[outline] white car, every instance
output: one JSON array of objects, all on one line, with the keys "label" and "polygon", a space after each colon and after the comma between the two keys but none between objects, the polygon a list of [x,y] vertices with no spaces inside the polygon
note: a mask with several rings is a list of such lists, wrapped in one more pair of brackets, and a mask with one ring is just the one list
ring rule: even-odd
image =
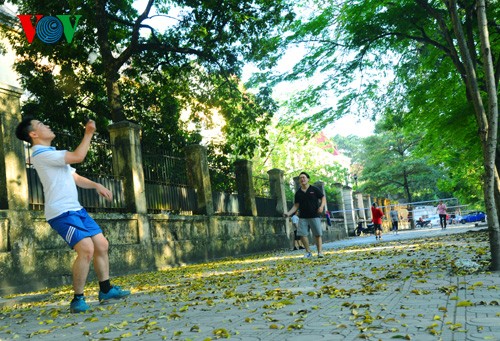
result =
[{"label": "white car", "polygon": [[435,215],[431,215],[425,220],[430,220],[430,227],[440,227],[440,218],[438,214],[433,214]]}]

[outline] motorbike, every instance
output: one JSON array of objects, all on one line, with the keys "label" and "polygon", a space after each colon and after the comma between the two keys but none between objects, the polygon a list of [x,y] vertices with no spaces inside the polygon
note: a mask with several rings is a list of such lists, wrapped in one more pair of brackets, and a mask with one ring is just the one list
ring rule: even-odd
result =
[{"label": "motorbike", "polygon": [[424,221],[417,220],[415,224],[416,224],[416,227],[418,227],[422,228],[427,227],[431,228],[432,227],[431,220],[422,220]]},{"label": "motorbike", "polygon": [[363,223],[361,222],[359,222],[355,230],[355,235],[360,237],[361,233],[366,234],[374,234],[375,232],[373,223],[367,224],[367,227],[365,228],[363,227]]}]

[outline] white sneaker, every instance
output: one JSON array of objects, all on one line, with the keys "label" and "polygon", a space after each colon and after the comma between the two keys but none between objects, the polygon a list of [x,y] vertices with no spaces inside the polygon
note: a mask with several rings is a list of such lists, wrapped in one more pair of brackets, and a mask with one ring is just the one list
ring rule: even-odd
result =
[{"label": "white sneaker", "polygon": [[318,253],[318,258],[324,258],[324,254],[321,252]]}]

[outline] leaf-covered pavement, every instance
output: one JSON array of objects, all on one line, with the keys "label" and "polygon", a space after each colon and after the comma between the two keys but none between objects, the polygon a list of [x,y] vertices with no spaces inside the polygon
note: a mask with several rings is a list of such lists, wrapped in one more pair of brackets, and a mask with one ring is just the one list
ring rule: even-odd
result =
[{"label": "leaf-covered pavement", "polygon": [[93,310],[84,314],[69,314],[68,303],[72,295],[70,287],[61,287],[37,293],[47,295],[45,301],[2,308],[0,312],[0,340],[31,339],[40,340],[207,340],[225,339],[240,340],[386,340],[393,339],[418,340],[500,340],[500,274],[485,271],[489,263],[489,245],[485,231],[430,238],[381,243],[328,250],[325,258],[303,259],[302,254],[295,252],[280,252],[194,265],[112,279],[114,283],[132,290],[132,295],[127,299],[104,305],[97,303],[97,286],[88,285],[86,291],[87,300]]}]

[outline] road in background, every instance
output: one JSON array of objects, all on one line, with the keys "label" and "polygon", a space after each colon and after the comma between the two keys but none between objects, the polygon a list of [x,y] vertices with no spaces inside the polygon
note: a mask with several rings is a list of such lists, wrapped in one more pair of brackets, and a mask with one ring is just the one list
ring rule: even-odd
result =
[{"label": "road in background", "polygon": [[323,244],[323,248],[326,250],[349,246],[388,242],[393,241],[415,239],[420,238],[435,237],[441,235],[446,235],[462,233],[469,231],[475,231],[487,229],[487,225],[485,223],[481,223],[476,226],[475,223],[470,223],[466,224],[460,224],[448,225],[446,229],[442,230],[440,227],[424,228],[420,228],[412,230],[402,230],[398,231],[398,234],[393,234],[392,231],[384,233],[381,241],[377,241],[374,235],[364,235],[360,236]]}]

